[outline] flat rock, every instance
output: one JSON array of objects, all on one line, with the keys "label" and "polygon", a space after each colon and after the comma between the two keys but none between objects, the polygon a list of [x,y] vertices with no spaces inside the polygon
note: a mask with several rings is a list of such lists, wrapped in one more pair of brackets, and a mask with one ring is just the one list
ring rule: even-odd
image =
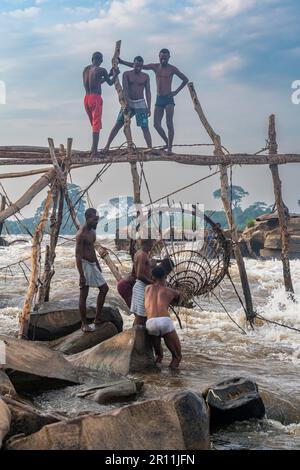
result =
[{"label": "flat rock", "polygon": [[68,355],[78,353],[88,349],[118,334],[118,330],[114,324],[109,322],[102,323],[104,324],[97,325],[96,330],[92,333],[85,333],[80,329],[62,338],[57,339],[50,342],[48,344],[50,348]]},{"label": "flat rock", "polygon": [[3,396],[7,394],[13,396],[17,395],[16,394],[16,391],[12,383],[7,375],[4,371],[0,370],[0,395],[4,395]]},{"label": "flat rock", "polygon": [[185,446],[179,419],[175,407],[171,402],[160,400],[148,400],[123,407],[102,415],[88,415],[63,422],[46,426],[36,433],[24,438],[16,438],[8,442],[6,446],[8,450],[114,450],[184,450]]},{"label": "flat rock", "polygon": [[251,380],[243,378],[233,378],[209,387],[206,396],[206,401],[210,408],[211,429],[215,429],[221,426],[230,424],[236,421],[240,421],[247,420],[251,418],[255,418],[260,419],[264,417],[265,413],[265,407],[261,397],[260,397],[256,383]]},{"label": "flat rock", "polygon": [[143,382],[141,382],[125,379],[108,385],[96,387],[91,388],[83,391],[76,395],[80,397],[85,397],[90,399],[100,404],[115,402],[122,402],[123,400],[134,399],[141,390],[143,386]]},{"label": "flat rock", "polygon": [[[45,341],[53,340],[67,335],[75,331],[80,328],[80,317],[78,303],[78,298],[72,298],[67,300],[46,302],[36,311],[31,312],[28,334],[30,339]],[[102,314],[104,321],[113,323],[119,332],[121,332],[123,328],[123,320],[119,310],[114,308],[104,306]],[[87,318],[90,322],[94,320],[96,312],[96,307],[92,302],[88,301],[87,304]]]},{"label": "flat rock", "polygon": [[5,371],[15,388],[17,392],[22,391],[34,390],[52,388],[72,383],[79,383],[78,372],[65,358],[60,352],[50,350],[46,346],[29,341],[13,338],[6,336],[0,335],[0,340],[5,341],[6,345],[6,362],[4,366]]},{"label": "flat rock", "polygon": [[82,353],[71,356],[68,358],[74,365],[95,370],[107,369],[116,373],[126,375],[130,373],[143,371],[151,369],[158,370],[155,364],[153,352],[149,336],[148,336],[144,327],[135,327],[119,334],[88,350]]},{"label": "flat rock", "polygon": [[0,448],[2,447],[3,441],[9,431],[11,422],[11,414],[9,409],[5,402],[0,398]]},{"label": "flat rock", "polygon": [[168,397],[168,400],[174,404],[181,426],[186,449],[189,450],[205,450],[210,449],[210,443],[209,426],[210,422],[209,417],[209,409],[202,396],[192,391],[180,391]]}]

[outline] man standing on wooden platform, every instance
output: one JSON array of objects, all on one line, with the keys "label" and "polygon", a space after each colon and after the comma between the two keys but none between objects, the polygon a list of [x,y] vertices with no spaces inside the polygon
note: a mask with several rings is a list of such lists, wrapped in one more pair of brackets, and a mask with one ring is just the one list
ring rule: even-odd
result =
[{"label": "man standing on wooden platform", "polygon": [[[127,110],[129,113],[131,118],[135,115],[137,127],[141,127],[148,148],[153,147],[148,125],[148,118],[151,114],[151,101],[150,76],[142,72],[143,64],[143,59],[140,55],[134,58],[133,66],[133,70],[123,74],[123,80],[122,80],[124,96],[127,104]],[[110,134],[106,145],[104,151],[108,151],[112,142],[120,130],[124,125],[124,114],[122,109],[121,109],[117,118],[117,121]],[[146,96],[146,102],[144,96],[144,92]]]},{"label": "man standing on wooden platform", "polygon": [[[80,290],[80,294],[79,307],[81,319],[81,328],[83,332],[91,332],[95,331],[95,325],[102,323],[102,310],[107,293],[109,289],[107,284],[102,274],[102,271],[97,258],[94,246],[96,239],[96,230],[99,219],[99,216],[95,208],[88,208],[85,213],[86,222],[84,226],[80,228],[76,236],[76,263],[80,278],[79,282]],[[90,287],[97,287],[99,291],[97,302],[96,316],[94,321],[94,325],[90,326],[87,321],[86,314],[86,302]]]},{"label": "man standing on wooden platform", "polygon": [[[152,70],[155,72],[157,85],[157,98],[155,106],[154,121],[154,127],[165,142],[168,154],[172,154],[172,148],[174,137],[174,127],[173,120],[175,103],[174,98],[186,85],[188,82],[188,78],[174,66],[169,64],[170,54],[169,49],[162,49],[159,54],[159,63],[142,65],[144,70]],[[182,80],[182,82],[178,88],[174,91],[172,91],[172,82],[174,74]],[[166,120],[168,131],[168,138],[161,124],[163,116],[166,110]],[[132,67],[133,63],[119,59],[119,63],[127,66]]]},{"label": "man standing on wooden platform", "polygon": [[[112,86],[119,71],[112,69],[109,75],[106,69],[100,66],[103,61],[103,55],[99,52],[95,52],[92,57],[92,64],[87,66],[83,71],[83,82],[86,93],[84,101],[84,105],[90,121],[93,131],[93,142],[91,152],[92,156],[97,155],[100,131],[102,128],[102,113],[103,105],[101,85],[105,82],[109,85]],[[110,79],[111,75],[113,79]]]}]

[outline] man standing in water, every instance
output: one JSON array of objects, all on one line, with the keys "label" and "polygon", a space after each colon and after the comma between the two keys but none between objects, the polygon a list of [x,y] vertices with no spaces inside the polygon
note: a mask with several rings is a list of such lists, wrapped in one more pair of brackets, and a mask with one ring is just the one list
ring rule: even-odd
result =
[{"label": "man standing in water", "polygon": [[[152,148],[152,143],[148,125],[148,118],[151,114],[151,99],[150,80],[149,75],[142,72],[143,62],[143,58],[139,56],[134,58],[133,66],[133,70],[123,74],[123,89],[124,95],[127,105],[127,110],[131,117],[136,116],[136,125],[141,128],[148,148]],[[124,117],[123,110],[121,109],[117,119],[117,121],[110,134],[106,145],[104,149],[106,151],[108,150],[113,140],[124,125]],[[144,91],[146,96],[146,102],[144,98]]]},{"label": "man standing in water", "polygon": [[[103,61],[103,55],[99,52],[95,52],[92,57],[92,64],[87,66],[83,71],[83,82],[86,93],[84,101],[84,105],[90,121],[93,131],[93,142],[91,151],[92,157],[97,154],[100,130],[102,129],[102,113],[103,105],[101,85],[105,82],[109,85],[112,86],[118,73],[113,68],[109,75],[105,68],[100,67]],[[112,75],[113,79],[109,79]]]},{"label": "man standing in water", "polygon": [[145,309],[147,317],[146,327],[147,331],[151,337],[156,356],[156,362],[159,363],[163,360],[163,352],[161,342],[161,338],[163,337],[166,345],[172,355],[172,360],[169,366],[173,370],[177,369],[181,360],[181,344],[168,311],[170,304],[175,300],[179,300],[180,295],[179,291],[166,287],[166,273],[161,266],[156,266],[152,272],[152,277],[154,280],[154,284],[147,286],[145,290]]},{"label": "man standing in water", "polygon": [[[157,90],[157,98],[155,106],[154,121],[154,127],[165,142],[168,154],[172,154],[172,148],[174,136],[174,127],[173,120],[175,103],[174,98],[186,85],[188,82],[188,78],[174,66],[169,64],[170,54],[169,49],[162,49],[159,54],[159,63],[142,65],[144,70],[153,70],[156,76]],[[174,91],[172,91],[172,82],[174,74],[182,80],[182,82],[178,88]],[[168,138],[161,124],[164,115],[164,111],[166,111],[166,120],[168,131]],[[132,67],[133,63],[119,59],[119,63],[128,66]]]},{"label": "man standing in water", "polygon": [[135,319],[133,325],[145,325],[146,321],[146,315],[144,305],[144,295],[145,289],[147,285],[152,284],[151,273],[151,265],[149,255],[152,245],[152,241],[149,239],[144,239],[141,243],[141,249],[137,251],[134,257],[134,269],[136,280],[132,290],[131,312],[135,314]]},{"label": "man standing in water", "polygon": [[[93,208],[88,208],[85,213],[86,222],[84,226],[80,228],[76,236],[76,263],[80,278],[79,282],[80,290],[80,294],[79,307],[81,319],[81,328],[83,332],[93,332],[95,329],[95,325],[102,323],[102,310],[107,293],[109,289],[107,284],[102,274],[102,271],[97,258],[94,246],[96,239],[96,230],[99,219],[97,211]],[[86,315],[86,302],[90,287],[97,287],[99,290],[97,301],[96,315],[93,326],[88,326]]]}]

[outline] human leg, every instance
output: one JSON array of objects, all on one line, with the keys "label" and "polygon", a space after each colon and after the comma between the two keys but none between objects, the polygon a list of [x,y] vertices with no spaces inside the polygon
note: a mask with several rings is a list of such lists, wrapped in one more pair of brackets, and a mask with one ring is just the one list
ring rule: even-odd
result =
[{"label": "human leg", "polygon": [[98,324],[103,322],[102,317],[102,310],[105,300],[107,294],[109,289],[108,285],[106,283],[100,287],[99,288],[99,293],[97,299],[97,303],[95,320],[94,321],[95,324]]},{"label": "human leg", "polygon": [[94,330],[88,325],[86,317],[86,301],[88,296],[89,288],[88,286],[85,286],[80,289],[79,306],[79,308],[81,320],[81,327],[82,331],[87,332],[91,332]]},{"label": "human leg", "polygon": [[155,106],[154,117],[154,127],[166,144],[168,147],[168,139],[164,130],[161,125],[162,120],[164,113],[164,108],[160,106]]},{"label": "human leg", "polygon": [[163,336],[165,343],[172,355],[172,360],[169,366],[172,369],[177,369],[181,360],[182,357],[181,352],[181,346],[179,338],[176,332],[176,330],[171,331],[173,332],[168,333]]},{"label": "human leg", "polygon": [[166,107],[166,120],[168,131],[168,153],[172,153],[172,149],[174,137],[174,125],[173,121],[174,113],[174,105],[172,104],[168,104]]}]

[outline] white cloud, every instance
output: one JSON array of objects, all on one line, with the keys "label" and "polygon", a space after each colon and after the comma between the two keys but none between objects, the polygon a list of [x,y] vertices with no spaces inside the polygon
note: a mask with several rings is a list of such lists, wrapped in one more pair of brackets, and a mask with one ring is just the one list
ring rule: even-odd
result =
[{"label": "white cloud", "polygon": [[83,15],[91,13],[95,11],[95,9],[93,8],[83,7],[80,6],[76,7],[66,7],[65,6],[64,11],[70,14],[76,14],[80,15],[81,14]]},{"label": "white cloud", "polygon": [[29,8],[22,9],[18,9],[5,12],[2,13],[2,15],[8,17],[16,19],[18,19],[22,18],[22,19],[26,18],[30,18],[34,17],[38,15],[40,11],[40,8],[36,7],[27,7]]},{"label": "white cloud", "polygon": [[211,77],[217,79],[222,78],[229,73],[235,70],[239,69],[244,65],[244,61],[240,56],[236,55],[234,55],[222,61],[216,63],[212,65],[209,69],[209,73]]},{"label": "white cloud", "polygon": [[195,0],[194,3],[203,6],[203,10],[210,16],[217,16],[220,18],[226,18],[235,16],[248,9],[254,6],[257,2],[257,0],[219,0],[206,2]]}]

